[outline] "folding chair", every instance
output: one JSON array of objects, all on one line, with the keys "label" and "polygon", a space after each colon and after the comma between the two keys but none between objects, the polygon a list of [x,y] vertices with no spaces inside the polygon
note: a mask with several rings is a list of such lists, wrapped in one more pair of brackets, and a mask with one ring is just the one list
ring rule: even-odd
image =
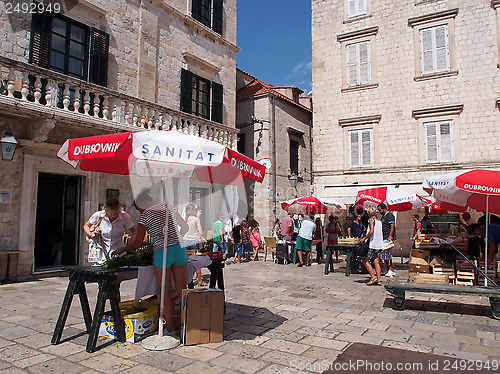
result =
[{"label": "folding chair", "polygon": [[265,247],[264,261],[266,261],[267,257],[268,248],[272,249],[271,250],[272,258],[274,262],[274,258],[276,251],[276,237],[264,237]]}]

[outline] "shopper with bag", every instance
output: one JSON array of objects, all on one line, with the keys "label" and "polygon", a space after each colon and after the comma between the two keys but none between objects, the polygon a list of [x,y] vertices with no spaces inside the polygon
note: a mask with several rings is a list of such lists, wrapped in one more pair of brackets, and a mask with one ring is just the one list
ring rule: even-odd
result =
[{"label": "shopper with bag", "polygon": [[[201,245],[204,243],[204,239],[202,235],[202,230],[201,223],[200,219],[201,211],[195,203],[191,203],[187,205],[185,210],[186,214],[186,222],[188,226],[188,230],[183,238],[186,246],[186,250],[193,250],[197,252],[202,249]],[[204,282],[202,277],[201,268],[196,271],[197,282],[198,286],[205,287],[209,285]]]},{"label": "shopper with bag", "polygon": [[84,231],[89,242],[89,250],[88,259],[89,263],[96,265],[102,264],[105,260],[110,258],[110,252],[123,246],[123,236],[126,230],[130,230],[133,238],[137,232],[130,215],[122,211],[122,204],[117,198],[111,198],[106,200],[103,210],[95,212],[83,226]]},{"label": "shopper with bag", "polygon": [[[361,239],[361,242],[365,242],[369,239],[369,248],[367,253],[363,260],[364,265],[369,273],[371,278],[367,285],[381,285],[381,270],[379,254],[384,249],[382,226],[382,222],[376,218],[377,209],[372,207],[367,210],[369,217],[369,229],[367,235]],[[372,260],[375,267],[375,272],[370,262]]]}]

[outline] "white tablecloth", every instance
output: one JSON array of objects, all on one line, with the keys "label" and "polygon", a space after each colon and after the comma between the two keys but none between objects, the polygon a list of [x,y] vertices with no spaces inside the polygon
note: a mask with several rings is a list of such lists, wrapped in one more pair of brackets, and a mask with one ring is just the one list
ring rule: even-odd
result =
[{"label": "white tablecloth", "polygon": [[[153,264],[152,266],[139,267],[138,271],[135,298],[138,299],[150,295],[160,295],[160,289],[156,281]],[[194,275],[197,270],[210,265],[212,261],[208,256],[191,255],[189,257],[187,269],[186,284],[190,284],[193,279]],[[171,277],[171,289],[175,291],[175,285],[173,275]]]}]

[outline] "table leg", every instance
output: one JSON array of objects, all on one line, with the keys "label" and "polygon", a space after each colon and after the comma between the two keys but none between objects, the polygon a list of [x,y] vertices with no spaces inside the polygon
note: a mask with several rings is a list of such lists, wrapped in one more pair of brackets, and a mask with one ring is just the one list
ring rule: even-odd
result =
[{"label": "table leg", "polygon": [[217,280],[218,280],[218,275],[220,270],[219,267],[220,264],[216,262],[212,262],[212,264],[207,267],[211,273],[210,277],[209,288],[215,288]]},{"label": "table leg", "polygon": [[222,290],[224,290],[224,286],[223,269],[224,265],[223,264],[219,264],[219,269],[217,277],[217,287]]},{"label": "table leg", "polygon": [[89,332],[91,328],[92,320],[92,318],[88,299],[86,291],[85,283],[83,282],[79,282],[77,289],[77,293],[79,294],[80,302],[84,319],[86,327],[87,332]]},{"label": "table leg", "polygon": [[354,251],[352,249],[348,249],[346,253],[346,263],[345,272],[345,276],[349,276],[350,275],[351,265],[353,263],[352,259]]},{"label": "table leg", "polygon": [[51,342],[53,344],[58,344],[60,341],[65,324],[70,308],[72,301],[73,297],[78,286],[78,277],[75,273],[70,275],[70,280],[60,312],[53,335]]},{"label": "table leg", "polygon": [[87,344],[86,349],[87,353],[91,353],[95,351],[100,326],[101,322],[104,312],[106,298],[108,287],[108,279],[104,279],[99,282],[99,289],[98,296],[91,327]]},{"label": "table leg", "polygon": [[[126,335],[124,322],[121,316],[118,298],[118,295],[116,279],[112,279],[108,284],[108,287],[106,297],[110,300],[110,304],[113,318],[113,321],[115,326],[115,330],[118,341],[122,342],[126,342]],[[99,320],[100,322],[102,319],[102,315]]]}]

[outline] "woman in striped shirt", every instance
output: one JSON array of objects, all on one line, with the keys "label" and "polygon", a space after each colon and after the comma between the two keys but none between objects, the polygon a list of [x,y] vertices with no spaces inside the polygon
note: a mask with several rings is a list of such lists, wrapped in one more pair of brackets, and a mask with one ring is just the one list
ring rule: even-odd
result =
[{"label": "woman in striped shirt", "polygon": [[[182,296],[182,291],[186,286],[186,273],[188,258],[185,247],[181,246],[181,236],[188,230],[188,226],[184,220],[176,210],[169,207],[168,211],[167,248],[165,293],[164,302],[164,315],[168,332],[173,333],[175,329],[173,321],[173,305],[170,297],[171,291],[171,274],[173,273],[177,294]],[[167,209],[167,205],[163,204],[155,204],[147,190],[140,193],[134,201],[134,205],[141,213],[138,222],[137,236],[125,246],[114,251],[113,256],[123,252],[136,250],[142,245],[146,231],[150,234],[153,240],[154,254],[154,266],[156,280],[161,290],[162,270],[164,242],[164,231]],[[180,225],[180,236],[177,229]]]}]

